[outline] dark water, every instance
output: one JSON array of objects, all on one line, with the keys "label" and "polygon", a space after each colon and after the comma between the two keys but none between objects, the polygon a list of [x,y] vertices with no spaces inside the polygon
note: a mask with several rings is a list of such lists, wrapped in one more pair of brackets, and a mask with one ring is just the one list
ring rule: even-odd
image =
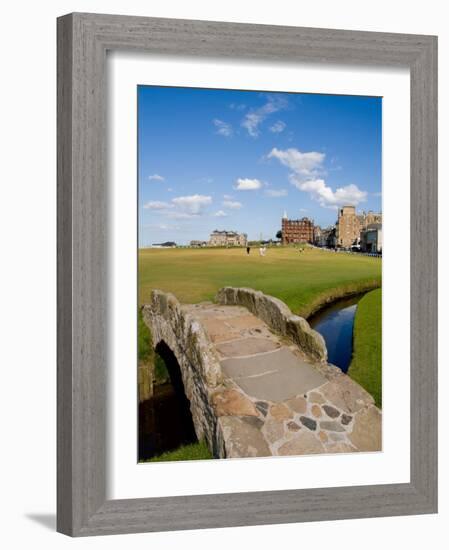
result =
[{"label": "dark water", "polygon": [[364,294],[360,294],[355,296],[338,300],[320,310],[308,319],[310,326],[321,334],[325,340],[328,352],[328,361],[337,366],[346,373],[351,362],[353,346],[353,333],[354,319],[358,303]]},{"label": "dark water", "polygon": [[170,382],[154,386],[152,398],[139,404],[139,446],[138,453],[140,461],[157,456],[167,451],[171,451],[185,444],[193,443],[197,441],[190,409],[189,402],[185,395],[179,367],[175,357],[169,349],[159,348],[158,352],[163,358],[170,376]]}]

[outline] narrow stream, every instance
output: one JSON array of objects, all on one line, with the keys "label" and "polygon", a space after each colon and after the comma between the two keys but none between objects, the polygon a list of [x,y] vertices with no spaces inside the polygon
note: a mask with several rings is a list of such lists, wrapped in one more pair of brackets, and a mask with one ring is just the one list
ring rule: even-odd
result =
[{"label": "narrow stream", "polygon": [[322,335],[326,343],[328,354],[328,361],[337,366],[346,373],[349,367],[351,361],[353,348],[353,332],[354,320],[358,302],[362,298],[364,294],[359,294],[354,296],[338,300],[323,308],[309,318],[308,321],[311,327]]}]

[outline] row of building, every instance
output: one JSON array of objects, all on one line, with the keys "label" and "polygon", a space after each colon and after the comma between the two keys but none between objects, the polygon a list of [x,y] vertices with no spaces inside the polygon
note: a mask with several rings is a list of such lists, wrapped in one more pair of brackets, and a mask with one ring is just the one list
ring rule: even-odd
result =
[{"label": "row of building", "polygon": [[375,246],[378,250],[366,250],[369,252],[381,252],[382,248],[382,214],[372,212],[357,214],[354,206],[345,206],[339,210],[338,220],[336,225],[337,233],[337,245],[346,248],[359,244],[371,248]]},{"label": "row of building", "polygon": [[351,249],[356,248],[365,252],[376,253],[382,253],[382,214],[370,211],[357,214],[355,207],[348,205],[339,209],[338,218],[335,225],[323,229],[307,217],[294,220],[288,219],[286,212],[282,219],[282,243],[285,245],[297,243],[308,243],[323,247]]},{"label": "row of building", "polygon": [[204,247],[208,246],[215,247],[242,246],[247,246],[247,234],[243,233],[239,233],[235,231],[220,230],[214,230],[210,236],[209,241],[202,241],[194,240],[190,241],[190,246],[195,247]]},{"label": "row of building", "polygon": [[[336,224],[323,229],[306,216],[299,219],[289,219],[285,212],[282,221],[282,245],[309,243],[321,247],[351,249],[359,249],[364,252],[375,253],[382,253],[382,214],[370,211],[358,214],[354,206],[348,205],[339,209]],[[246,234],[235,231],[219,230],[213,230],[208,241],[191,240],[190,247],[218,247],[247,246],[248,240]]]}]

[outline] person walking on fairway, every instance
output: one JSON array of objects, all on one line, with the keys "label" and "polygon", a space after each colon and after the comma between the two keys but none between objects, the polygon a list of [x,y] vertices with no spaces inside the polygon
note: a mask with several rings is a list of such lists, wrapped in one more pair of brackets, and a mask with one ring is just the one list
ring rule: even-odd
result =
[{"label": "person walking on fairway", "polygon": [[247,251],[247,255],[251,254],[250,253],[250,248],[251,247],[247,246],[246,251]]}]

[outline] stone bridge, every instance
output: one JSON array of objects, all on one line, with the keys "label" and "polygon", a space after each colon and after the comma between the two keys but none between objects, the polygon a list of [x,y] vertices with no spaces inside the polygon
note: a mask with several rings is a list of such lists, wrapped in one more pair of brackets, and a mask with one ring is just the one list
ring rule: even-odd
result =
[{"label": "stone bridge", "polygon": [[327,350],[322,336],[311,328],[305,319],[293,314],[283,301],[251,289],[226,287],[219,291],[215,303],[181,304],[174,295],[154,290],[149,304],[142,307],[143,319],[151,331],[155,348],[168,351],[178,364],[198,440],[204,439],[215,457],[243,457],[365,451],[381,451],[381,413],[368,393],[338,368],[327,363]]}]

